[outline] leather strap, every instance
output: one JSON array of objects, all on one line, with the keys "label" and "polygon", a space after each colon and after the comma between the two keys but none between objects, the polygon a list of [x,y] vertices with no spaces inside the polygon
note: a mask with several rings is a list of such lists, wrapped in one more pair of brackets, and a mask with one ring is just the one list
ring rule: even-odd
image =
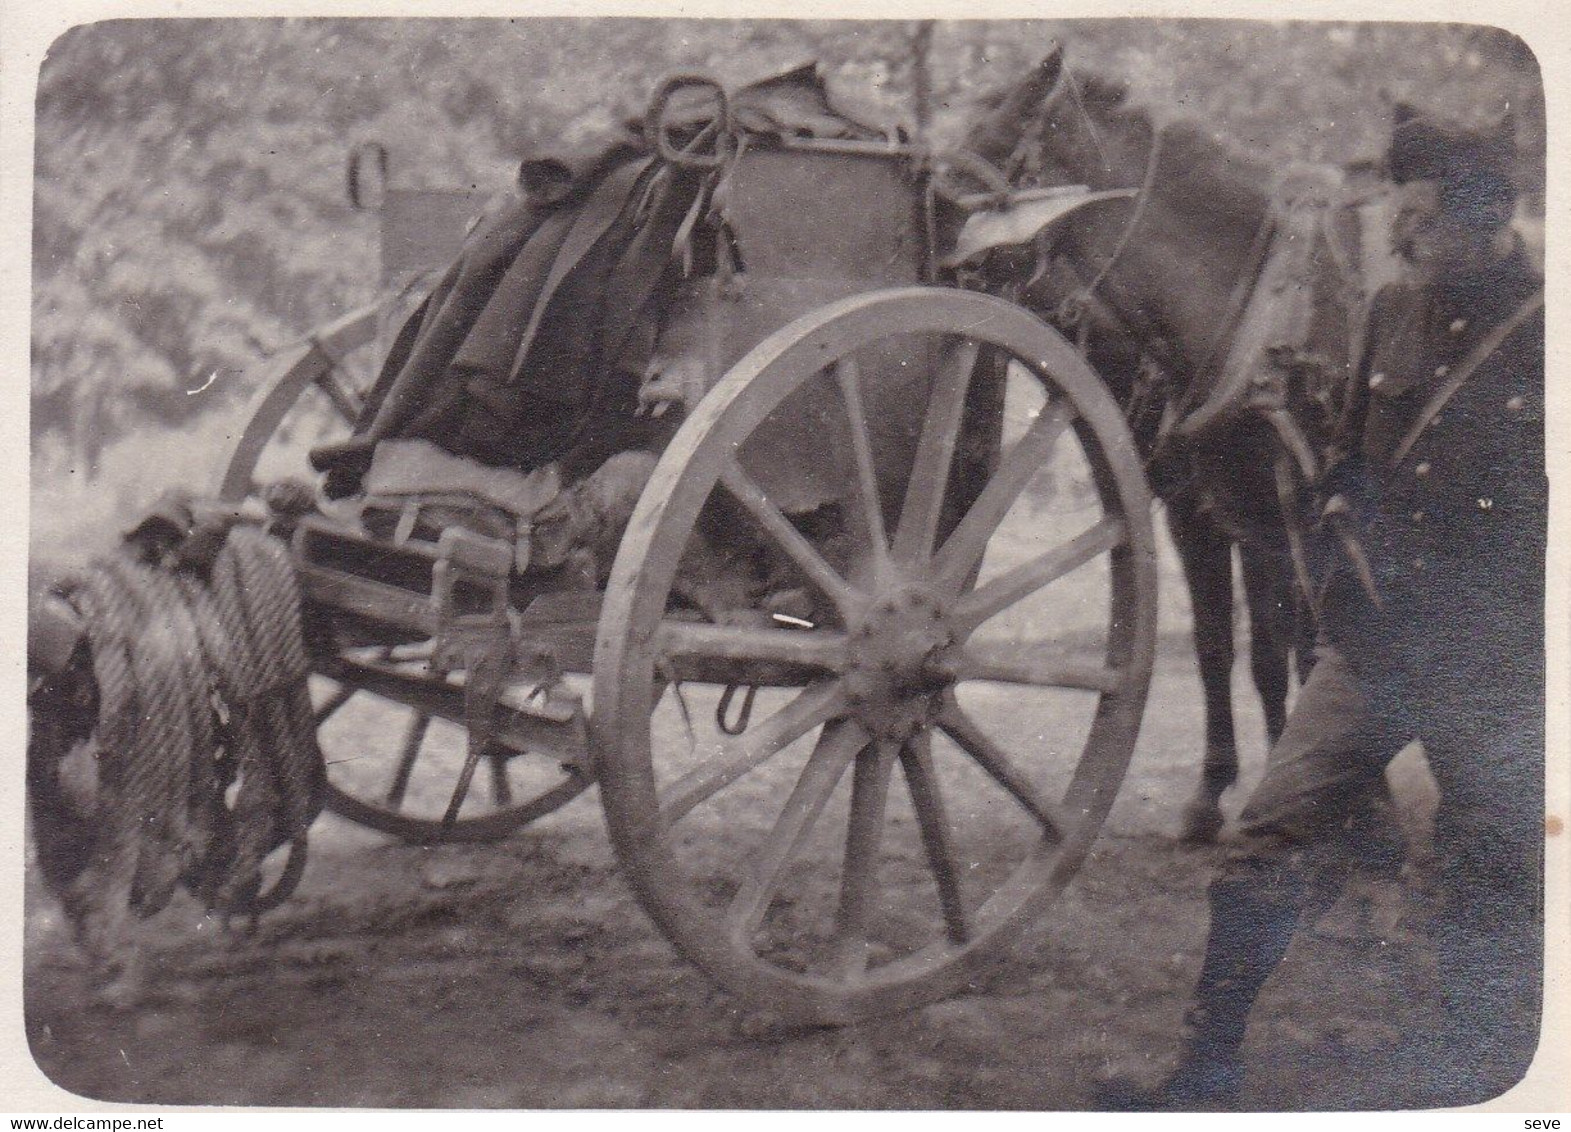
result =
[{"label": "leather strap", "polygon": [[1486,361],[1519,329],[1535,314],[1544,307],[1545,297],[1544,289],[1540,288],[1520,305],[1513,314],[1473,348],[1425,405],[1390,457],[1389,465],[1393,470],[1400,465],[1429,424],[1474,372]]},{"label": "leather strap", "polygon": [[547,309],[563,282],[606,233],[622,213],[641,176],[652,163],[652,158],[628,162],[608,174],[590,195],[566,236],[546,276],[514,357],[509,380],[515,382],[520,379],[528,355]]}]

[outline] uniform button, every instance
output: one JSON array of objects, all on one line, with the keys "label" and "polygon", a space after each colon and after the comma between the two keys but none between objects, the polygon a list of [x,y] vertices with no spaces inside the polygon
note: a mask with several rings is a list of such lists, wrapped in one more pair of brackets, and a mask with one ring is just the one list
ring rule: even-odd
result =
[{"label": "uniform button", "polygon": [[1431,464],[1427,461],[1421,461],[1415,466],[1414,473],[1417,477],[1422,478],[1427,477],[1431,470]]},{"label": "uniform button", "polygon": [[1383,373],[1375,373],[1369,378],[1368,382],[1369,388],[1374,389],[1378,388],[1386,381],[1386,375]]},{"label": "uniform button", "polygon": [[1450,332],[1454,334],[1462,332],[1467,327],[1467,321],[1461,317],[1453,320],[1449,327]]},{"label": "uniform button", "polygon": [[1422,572],[1426,569],[1425,562],[1422,558],[1416,558],[1413,562],[1413,568],[1415,572]]},{"label": "uniform button", "polygon": [[1505,403],[1508,410],[1515,412],[1521,411],[1525,404],[1524,398],[1520,396],[1513,396]]},{"label": "uniform button", "polygon": [[1493,502],[1491,498],[1484,498],[1480,497],[1478,501],[1478,505],[1481,510],[1489,511],[1493,506]]},{"label": "uniform button", "polygon": [[1413,512],[1411,518],[1414,523],[1421,523],[1425,517],[1425,513],[1421,510]]}]

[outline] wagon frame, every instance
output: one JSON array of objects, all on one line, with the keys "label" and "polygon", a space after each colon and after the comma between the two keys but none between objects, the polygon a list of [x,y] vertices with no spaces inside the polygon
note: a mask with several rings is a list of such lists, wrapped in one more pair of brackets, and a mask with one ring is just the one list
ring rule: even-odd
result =
[{"label": "wagon frame", "polygon": [[[697,321],[708,373],[642,491],[603,589],[519,594],[512,560],[468,533],[380,546],[415,571],[412,587],[335,565],[343,524],[313,513],[280,524],[294,546],[323,729],[362,693],[408,711],[408,725],[376,786],[340,784],[330,764],[327,808],[353,821],[415,843],[494,840],[559,807],[597,783],[616,857],[642,905],[679,950],[744,1002],[802,1022],[842,1023],[923,1004],[961,989],[997,960],[1078,871],[1112,804],[1135,746],[1155,651],[1155,545],[1143,468],[1118,406],[1072,345],[1019,305],[952,285],[932,217],[936,175],[949,164],[976,173],[981,163],[904,143],[719,138],[702,154],[674,144],[666,105],[682,86],[709,86],[726,118],[723,89],[685,76],[661,88],[648,117],[651,145],[666,161],[725,163],[734,178],[747,270],[689,281],[676,317]],[[364,413],[345,360],[375,339],[381,316],[364,310],[322,330],[275,364],[225,470],[219,495],[236,504],[255,492],[259,460],[295,405],[314,389],[349,428]],[[813,596],[809,617],[758,610],[723,624],[675,610],[673,586],[718,497]],[[1071,690],[1094,703],[1083,739],[1051,789],[972,717],[958,693],[968,683]],[[817,733],[774,823],[722,884],[684,859],[683,819]],[[933,752],[936,734],[1031,822],[1034,840],[983,898],[972,892]],[[990,539],[1065,437],[1078,447],[1102,516],[1082,531],[990,574],[983,567]],[[839,780],[853,778],[830,932],[811,955],[759,942],[794,859],[807,848]],[[929,931],[908,946],[878,949],[871,930],[881,897],[878,859],[894,767],[901,767],[933,894]],[[1090,562],[1106,563],[1105,626],[1090,652],[976,634],[1061,577]],[[833,552],[775,493],[780,451],[803,444],[802,405],[834,416],[831,468],[839,467],[841,543]],[[855,220],[883,233],[888,259],[868,256],[869,240],[804,242],[789,208],[765,198],[757,228],[748,231],[748,171],[765,184],[783,168],[798,180],[796,202]],[[716,752],[677,771],[653,715],[691,682],[721,685]],[[405,811],[411,781],[422,773],[433,719],[464,725],[469,739],[440,815]],[[1004,385],[1034,378],[1044,400],[1011,444],[1003,439]],[[985,191],[965,198],[974,214],[1011,215],[1001,178],[981,165]],[[786,703],[756,724],[750,718],[758,688],[789,689]],[[865,196],[834,196],[838,169],[855,166]],[[522,792],[508,774],[526,762],[547,768]],[[1060,220],[1088,195],[1049,210]]]}]

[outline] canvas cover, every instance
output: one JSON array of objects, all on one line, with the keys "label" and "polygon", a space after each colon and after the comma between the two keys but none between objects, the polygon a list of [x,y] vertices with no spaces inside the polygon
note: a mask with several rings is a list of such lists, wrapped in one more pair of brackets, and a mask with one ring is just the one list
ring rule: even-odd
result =
[{"label": "canvas cover", "polygon": [[[706,209],[718,170],[674,165],[655,156],[641,136],[631,130],[599,147],[587,159],[537,158],[527,161],[521,183],[530,188],[483,218],[467,238],[458,258],[394,341],[351,442],[314,453],[316,466],[329,472],[328,493],[336,497],[359,492],[377,441],[393,438],[425,439],[453,453],[488,465],[526,470],[562,460],[571,474],[587,472],[616,450],[637,446],[642,438],[635,417],[637,390],[683,270],[694,262],[695,210]],[[750,135],[874,139],[881,133],[834,109],[816,65],[809,64],[745,87],[732,96],[733,120]]]}]

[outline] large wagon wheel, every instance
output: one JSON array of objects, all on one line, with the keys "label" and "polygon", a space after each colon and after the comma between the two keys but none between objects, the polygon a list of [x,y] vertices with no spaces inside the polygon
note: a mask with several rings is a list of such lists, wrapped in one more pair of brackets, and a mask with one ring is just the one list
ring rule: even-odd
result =
[{"label": "large wagon wheel", "polygon": [[[1081,864],[1116,795],[1136,741],[1154,655],[1156,582],[1147,486],[1124,420],[1097,378],[1061,337],[1023,310],[990,296],[932,288],[902,288],[845,299],[797,320],[752,349],[704,399],[667,448],[629,526],[614,567],[596,644],[593,731],[606,816],[618,857],[642,904],[679,949],[740,998],[794,1020],[834,1024],[918,1006],[955,992],[979,976],[1058,895]],[[750,537],[782,553],[821,598],[817,627],[699,624],[672,610],[676,567],[720,507],[745,516]],[[861,554],[832,553],[773,502],[747,458],[749,440],[802,405],[798,391],[838,402],[855,468],[845,502],[864,535]],[[909,354],[912,339],[925,339],[938,361],[926,407],[904,444],[904,471],[890,483],[887,428],[864,411],[877,392],[867,374],[895,342]],[[1010,373],[1011,389],[1030,385],[1041,406],[1032,418],[1013,408],[1002,451],[983,484],[950,477],[967,440],[967,392],[982,372]],[[740,735],[694,731],[703,714],[656,693],[661,678],[795,685],[760,694],[759,720]]]},{"label": "large wagon wheel", "polygon": [[[394,650],[357,648],[314,659],[318,672],[312,680],[318,730],[327,765],[326,808],[358,824],[416,843],[493,841],[558,808],[583,792],[592,781],[588,770],[552,754],[503,748],[488,756],[481,774],[465,774],[462,693],[423,678],[419,660],[402,660]],[[306,459],[310,447],[349,436],[360,414],[372,366],[367,358],[383,317],[382,307],[372,307],[353,313],[317,332],[278,361],[252,402],[246,424],[223,472],[219,495],[226,500],[241,500],[260,484],[283,478],[312,479]]]}]

